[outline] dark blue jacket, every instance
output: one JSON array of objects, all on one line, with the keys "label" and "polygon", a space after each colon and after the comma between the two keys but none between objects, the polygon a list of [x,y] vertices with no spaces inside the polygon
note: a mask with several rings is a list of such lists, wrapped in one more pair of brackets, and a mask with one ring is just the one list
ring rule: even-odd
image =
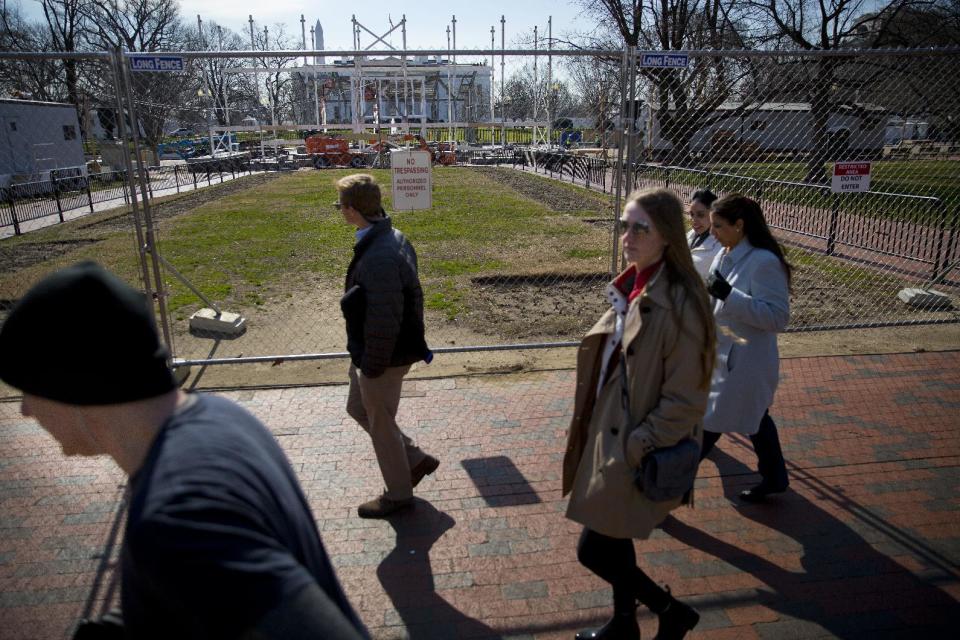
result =
[{"label": "dark blue jacket", "polygon": [[415,250],[400,231],[393,228],[391,218],[385,216],[378,220],[354,247],[354,255],[347,272],[344,297],[340,300],[347,327],[347,347],[354,365],[369,377],[375,377],[383,373],[386,367],[408,365],[420,360],[429,358],[429,350],[424,338],[423,295],[417,272],[417,258]]}]

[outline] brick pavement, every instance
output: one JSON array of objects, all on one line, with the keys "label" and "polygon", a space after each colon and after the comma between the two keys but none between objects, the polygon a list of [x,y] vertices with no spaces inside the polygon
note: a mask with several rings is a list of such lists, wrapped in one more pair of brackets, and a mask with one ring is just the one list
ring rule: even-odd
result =
[{"label": "brick pavement", "polygon": [[[737,436],[724,438],[699,473],[695,510],[680,509],[652,539],[636,544],[640,563],[652,576],[699,609],[703,618],[692,638],[811,638],[954,637],[944,626],[960,622],[960,352],[797,358],[782,361],[782,384],[772,413],[779,424],[792,478],[792,490],[769,505],[738,505],[735,494],[756,481],[748,439]],[[399,419],[426,449],[440,456],[443,466],[420,486],[415,511],[389,521],[359,520],[354,507],[380,490],[371,445],[344,412],[345,386],[225,392],[265,420],[288,452],[303,483],[344,586],[375,638],[571,638],[574,630],[601,621],[609,611],[610,591],[577,563],[574,550],[579,528],[562,516],[565,504],[559,493],[560,464],[573,387],[572,371],[417,380],[406,386]],[[64,638],[76,616],[99,609],[117,593],[113,565],[124,477],[104,459],[65,460],[39,428],[21,418],[15,402],[0,404],[0,638]],[[645,637],[655,636],[655,617],[645,612],[639,616]]]}]

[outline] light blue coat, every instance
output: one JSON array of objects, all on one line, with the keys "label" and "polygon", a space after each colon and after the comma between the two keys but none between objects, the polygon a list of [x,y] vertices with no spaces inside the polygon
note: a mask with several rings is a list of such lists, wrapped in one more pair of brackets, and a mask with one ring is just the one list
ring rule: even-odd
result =
[{"label": "light blue coat", "polygon": [[779,357],[776,334],[786,329],[789,319],[789,293],[786,273],[778,258],[770,251],[753,247],[745,237],[731,252],[723,251],[717,255],[709,271],[719,269],[733,288],[726,300],[715,300],[714,313],[717,324],[717,355],[704,423],[705,430],[724,433],[735,432],[750,435],[756,433],[764,413],[772,405],[779,378]]}]

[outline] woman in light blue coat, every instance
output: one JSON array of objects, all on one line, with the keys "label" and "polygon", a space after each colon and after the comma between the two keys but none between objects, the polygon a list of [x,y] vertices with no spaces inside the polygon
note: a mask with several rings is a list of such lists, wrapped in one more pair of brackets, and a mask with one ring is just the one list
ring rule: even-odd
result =
[{"label": "woman in light blue coat", "polygon": [[723,247],[713,262],[707,282],[708,291],[714,300],[714,314],[717,324],[717,355],[704,424],[705,432],[701,457],[705,457],[722,434],[734,432],[749,435],[757,455],[761,483],[739,494],[746,502],[762,502],[769,495],[785,491],[789,483],[776,426],[767,411],[773,401],[779,378],[779,357],[776,335],[785,329],[789,320],[789,296],[792,268],[786,260],[782,249],[769,230],[758,203],[740,194],[730,194],[716,201],[711,210],[712,232]]}]

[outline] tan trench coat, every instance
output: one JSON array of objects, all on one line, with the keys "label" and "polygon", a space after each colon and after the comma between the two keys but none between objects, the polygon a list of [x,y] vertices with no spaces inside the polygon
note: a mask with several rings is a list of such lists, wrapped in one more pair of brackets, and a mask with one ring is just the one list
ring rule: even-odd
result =
[{"label": "tan trench coat", "polygon": [[609,537],[645,539],[682,500],[652,503],[633,485],[633,473],[645,453],[653,448],[673,445],[689,435],[702,442],[702,422],[708,395],[707,389],[701,389],[703,326],[692,304],[685,304],[685,291],[669,285],[663,268],[648,284],[647,289],[630,304],[625,318],[622,356],[626,361],[633,424],[628,424],[622,408],[619,370],[614,370],[597,394],[603,349],[607,336],[615,331],[615,310],[609,309],[586,335],[579,347],[574,411],[563,466],[563,495],[571,493],[566,517]]}]

